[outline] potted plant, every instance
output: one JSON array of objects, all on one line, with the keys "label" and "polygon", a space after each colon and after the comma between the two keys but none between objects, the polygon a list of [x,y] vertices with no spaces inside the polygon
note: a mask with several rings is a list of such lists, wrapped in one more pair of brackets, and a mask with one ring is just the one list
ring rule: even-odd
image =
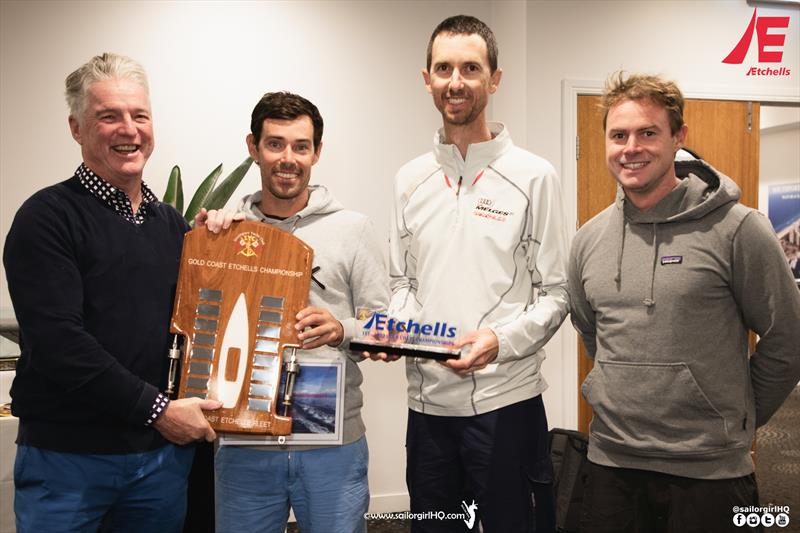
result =
[{"label": "potted plant", "polygon": [[182,214],[189,224],[193,225],[195,216],[201,208],[212,209],[220,209],[226,204],[237,188],[254,161],[248,156],[244,161],[225,178],[218,183],[223,168],[222,164],[216,167],[203,181],[195,192],[185,211],[183,207],[184,201],[180,169],[176,164],[171,171],[166,190],[163,196],[163,201],[172,206]]}]

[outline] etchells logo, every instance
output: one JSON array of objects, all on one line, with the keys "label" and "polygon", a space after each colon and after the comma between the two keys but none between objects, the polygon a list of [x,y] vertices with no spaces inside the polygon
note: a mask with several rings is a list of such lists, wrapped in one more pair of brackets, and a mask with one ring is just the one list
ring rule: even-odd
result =
[{"label": "etchells logo", "polygon": [[[757,16],[757,8],[754,8],[752,17],[740,40],[722,62],[728,64],[742,64],[750,48],[755,32],[758,51],[758,63],[781,63],[783,56],[783,50],[786,34],[779,30],[788,28],[790,16]],[[787,76],[791,75],[791,70],[785,66],[775,65],[766,67],[758,66],[750,66],[745,75],[749,76]]]},{"label": "etchells logo", "polygon": [[252,257],[258,255],[258,249],[265,244],[264,239],[258,234],[251,232],[244,232],[237,235],[234,240],[237,250],[237,255],[242,255],[246,257]]},{"label": "etchells logo", "polygon": [[418,322],[412,319],[406,320],[399,320],[382,313],[374,313],[363,327],[364,335],[368,334],[378,339],[387,339],[402,334],[409,335],[415,343],[437,345],[450,345],[457,335],[457,328],[449,325],[445,322],[426,323]]}]

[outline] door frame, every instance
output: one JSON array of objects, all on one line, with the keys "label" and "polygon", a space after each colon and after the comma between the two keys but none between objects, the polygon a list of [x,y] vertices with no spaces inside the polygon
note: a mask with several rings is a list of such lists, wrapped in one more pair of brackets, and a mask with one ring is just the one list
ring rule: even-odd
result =
[{"label": "door frame", "polygon": [[[603,82],[598,80],[574,79],[563,79],[561,83],[562,134],[561,145],[561,178],[563,206],[566,214],[568,235],[571,243],[577,230],[577,151],[576,147],[577,129],[577,108],[578,96],[587,95],[597,96],[602,94]],[[562,382],[565,386],[562,396],[564,418],[568,427],[578,428],[578,413],[580,389],[578,382],[578,336],[570,324],[565,324],[569,332],[562,336],[563,347],[561,352],[567,356],[562,359]],[[800,105],[800,96],[777,94],[745,92],[737,93],[706,87],[695,87],[690,85],[686,90],[682,90],[685,98],[720,100],[748,100],[762,103],[787,103]]]}]

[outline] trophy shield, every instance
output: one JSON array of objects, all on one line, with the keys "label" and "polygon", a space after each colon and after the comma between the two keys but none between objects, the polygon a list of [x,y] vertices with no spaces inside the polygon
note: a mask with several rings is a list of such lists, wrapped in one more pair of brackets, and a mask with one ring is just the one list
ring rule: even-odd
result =
[{"label": "trophy shield", "polygon": [[200,227],[187,233],[184,240],[171,327],[172,333],[183,336],[184,342],[180,362],[180,382],[178,398],[198,397],[223,402],[219,410],[203,412],[213,429],[224,432],[287,435],[291,433],[291,417],[278,415],[281,392],[279,388],[285,350],[301,347],[295,328],[297,313],[307,305],[314,251],[301,240],[266,223],[246,221],[237,223],[216,235]]}]

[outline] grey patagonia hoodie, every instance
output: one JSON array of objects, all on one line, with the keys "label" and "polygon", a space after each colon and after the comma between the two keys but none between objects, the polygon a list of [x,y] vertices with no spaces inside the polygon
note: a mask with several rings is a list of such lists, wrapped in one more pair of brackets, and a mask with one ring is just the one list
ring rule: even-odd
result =
[{"label": "grey patagonia hoodie", "polygon": [[[571,248],[569,280],[573,323],[596,364],[582,386],[582,393],[595,412],[590,429],[589,460],[602,465],[649,470],[692,478],[721,479],[749,475],[753,470],[750,449],[756,427],[766,423],[800,378],[800,296],[769,221],[758,212],[737,203],[740,193],[735,183],[701,160],[675,162],[680,184],[655,206],[644,212],[632,206],[620,188],[615,202],[579,229]],[[761,336],[752,357],[748,352],[748,328]]]}]

